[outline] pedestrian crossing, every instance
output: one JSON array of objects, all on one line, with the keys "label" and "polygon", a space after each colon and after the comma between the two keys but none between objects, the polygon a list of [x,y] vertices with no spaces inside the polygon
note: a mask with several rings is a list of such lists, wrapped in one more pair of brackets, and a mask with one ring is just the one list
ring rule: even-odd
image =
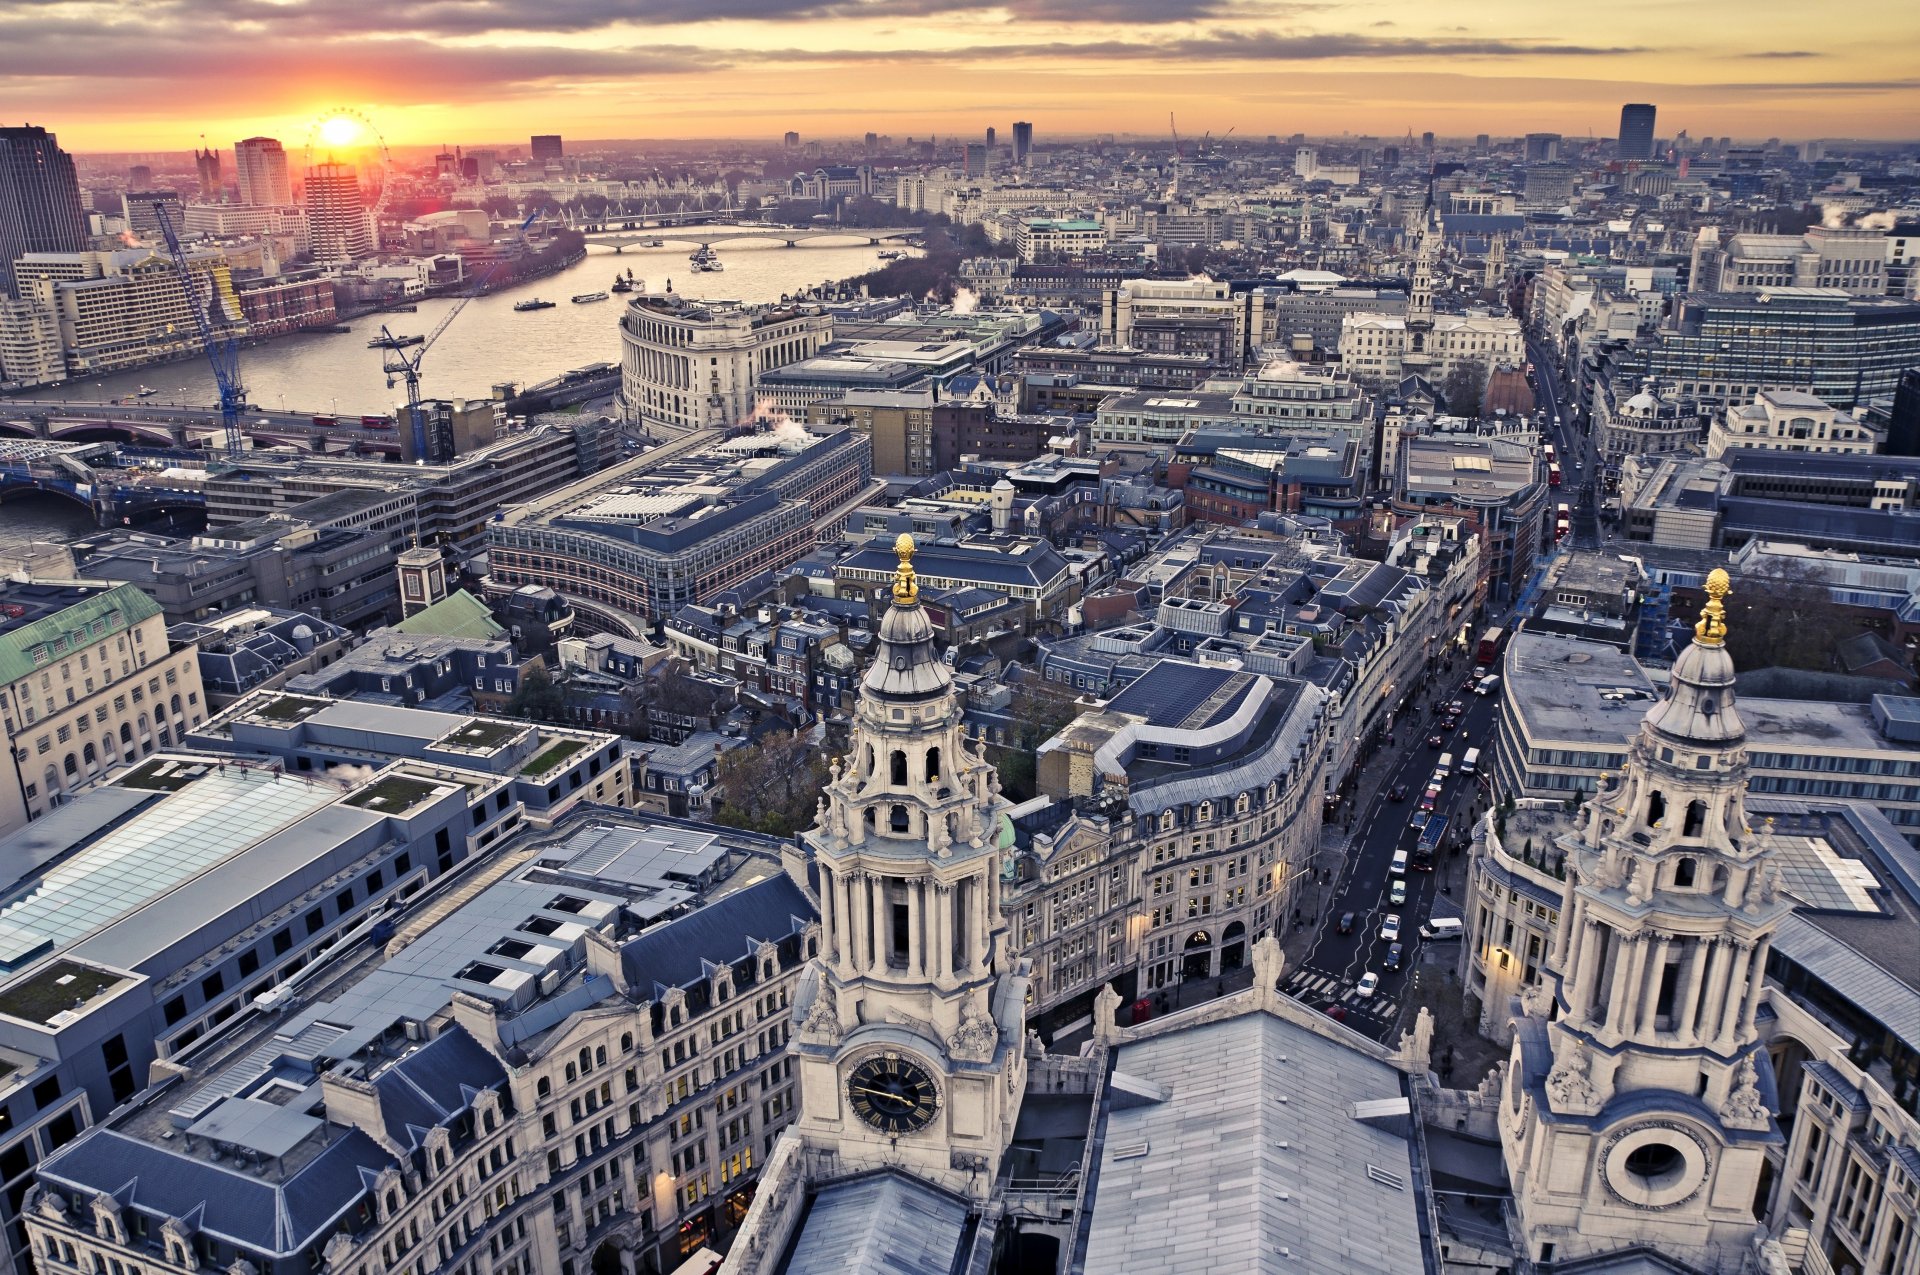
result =
[{"label": "pedestrian crossing", "polygon": [[1370,998],[1358,997],[1352,980],[1311,967],[1301,967],[1287,979],[1287,992],[1297,999],[1315,1003],[1336,1001],[1349,1007],[1351,1011],[1391,1021],[1399,1007],[1399,1000],[1378,994]]}]

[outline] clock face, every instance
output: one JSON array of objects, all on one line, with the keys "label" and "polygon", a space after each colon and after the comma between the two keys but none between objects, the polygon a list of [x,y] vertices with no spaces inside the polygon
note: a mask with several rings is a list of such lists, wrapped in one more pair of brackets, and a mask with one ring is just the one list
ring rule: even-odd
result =
[{"label": "clock face", "polygon": [[851,1070],[847,1078],[848,1097],[856,1115],[878,1131],[894,1135],[914,1133],[926,1127],[933,1120],[938,1104],[938,1088],[929,1072],[914,1061],[895,1055],[880,1055],[866,1059]]}]

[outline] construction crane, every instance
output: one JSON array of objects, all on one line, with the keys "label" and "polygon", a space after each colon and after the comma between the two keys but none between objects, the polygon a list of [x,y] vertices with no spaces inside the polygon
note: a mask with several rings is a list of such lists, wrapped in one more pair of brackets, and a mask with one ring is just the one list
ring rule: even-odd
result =
[{"label": "construction crane", "polygon": [[[410,428],[416,462],[425,462],[428,457],[426,426],[421,408],[420,387],[420,365],[427,353],[473,298],[483,292],[492,275],[507,261],[502,257],[486,270],[475,282],[474,286],[453,305],[423,341],[407,351],[383,323],[380,329],[383,355],[383,369],[387,375],[387,387],[393,388],[395,376],[401,377],[405,385]],[[527,230],[540,213],[537,207],[521,224],[517,233],[523,241]]]},{"label": "construction crane", "polygon": [[163,200],[150,201],[176,269],[204,352],[211,367],[216,382],[226,455],[231,460],[237,459],[243,449],[242,416],[247,409],[246,392],[239,373],[237,340],[232,328],[232,318],[220,307],[221,324],[216,329],[209,306],[219,306],[216,286],[210,271],[206,280],[209,297],[204,300],[190,270],[178,234],[172,222],[168,203]]}]

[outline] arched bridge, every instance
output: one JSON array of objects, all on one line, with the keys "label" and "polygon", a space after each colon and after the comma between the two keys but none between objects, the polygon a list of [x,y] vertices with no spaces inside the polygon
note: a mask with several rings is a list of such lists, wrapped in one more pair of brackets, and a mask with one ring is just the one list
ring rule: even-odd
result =
[{"label": "arched bridge", "polygon": [[88,507],[102,526],[128,523],[161,512],[204,508],[205,452],[163,448],[123,448],[114,444],[0,440],[0,501],[17,494],[35,492],[56,495]]},{"label": "arched bridge", "polygon": [[731,242],[752,241],[775,241],[790,247],[817,240],[864,240],[869,246],[917,239],[924,234],[924,227],[872,228],[833,226],[803,227],[747,226],[724,224],[707,224],[610,231],[589,231],[585,236],[586,243],[612,247],[618,252],[628,247],[675,243],[707,247]]}]

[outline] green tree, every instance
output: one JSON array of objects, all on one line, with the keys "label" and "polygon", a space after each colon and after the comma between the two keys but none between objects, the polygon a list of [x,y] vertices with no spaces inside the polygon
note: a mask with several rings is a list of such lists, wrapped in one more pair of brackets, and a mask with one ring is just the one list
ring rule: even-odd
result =
[{"label": "green tree", "polygon": [[555,722],[564,719],[568,702],[567,690],[549,675],[543,666],[536,665],[521,680],[505,710],[509,715],[539,721]]},{"label": "green tree", "polygon": [[1488,373],[1486,364],[1476,360],[1463,360],[1455,365],[1446,375],[1440,388],[1446,400],[1449,414],[1472,418],[1480,415]]},{"label": "green tree", "polygon": [[1825,671],[1833,668],[1835,644],[1859,631],[1862,626],[1835,605],[1826,586],[1810,568],[1792,560],[1778,560],[1738,578],[1726,601],[1729,651],[1738,670],[1778,667]]},{"label": "green tree", "polygon": [[827,760],[822,750],[815,749],[804,735],[797,732],[787,734],[771,733],[755,744],[729,751],[721,757],[716,778],[715,822],[786,837],[813,824],[818,801],[828,777]]}]

